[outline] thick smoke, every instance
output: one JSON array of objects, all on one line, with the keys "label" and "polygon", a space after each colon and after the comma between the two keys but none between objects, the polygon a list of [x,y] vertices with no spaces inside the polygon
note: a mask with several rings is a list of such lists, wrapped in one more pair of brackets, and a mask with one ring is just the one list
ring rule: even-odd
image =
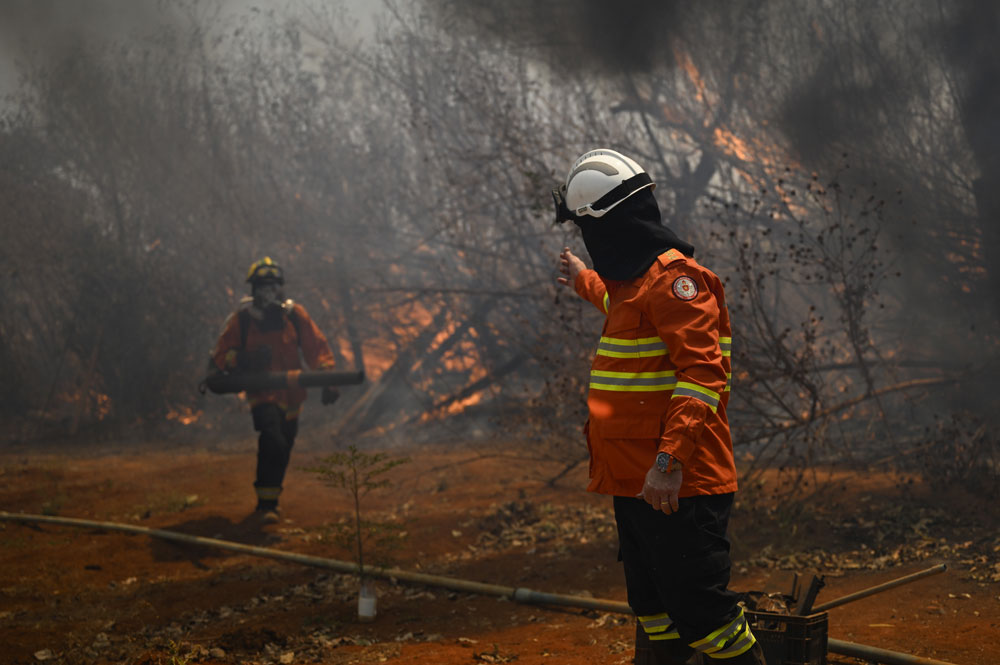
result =
[{"label": "thick smoke", "polygon": [[[893,248],[891,259],[905,277],[891,284],[913,321],[921,320],[922,334],[908,336],[909,354],[927,357],[949,347],[952,362],[973,355],[977,364],[994,365],[994,359],[983,361],[979,331],[994,329],[1000,313],[1000,162],[1000,6],[991,0],[847,0],[835,3],[805,3],[798,0],[753,0],[744,3],[696,2],[687,3],[518,0],[496,3],[485,0],[427,0],[445,26],[533,53],[560,73],[624,83],[634,74],[668,75],[679,52],[689,59],[714,95],[711,122],[720,121],[740,136],[780,145],[790,163],[854,191],[891,201],[879,222],[882,236]],[[923,316],[930,301],[935,314]]]},{"label": "thick smoke", "polygon": [[[510,0],[499,4],[485,0],[426,0],[446,27],[532,51],[560,71],[614,80],[645,71],[662,72],[674,66],[675,52],[683,52],[722,99],[716,108],[748,110],[755,122],[782,138],[792,157],[807,169],[825,173],[841,172],[847,155],[855,181],[904,190],[916,210],[932,209],[914,196],[924,175],[913,172],[915,160],[955,160],[947,172],[958,175],[966,167],[955,154],[934,154],[965,142],[978,174],[969,171],[950,184],[931,174],[932,187],[922,191],[937,207],[967,195],[970,181],[974,186],[988,272],[995,276],[993,292],[1000,295],[1000,233],[984,221],[1000,214],[1000,167],[1000,5],[989,0],[954,0],[942,3],[930,0],[849,0],[833,9],[823,3],[802,3],[797,0],[760,0],[748,3],[627,1]],[[936,209],[928,217],[955,217],[965,212]],[[995,309],[1000,312],[1000,296],[995,296]],[[949,104],[958,110],[948,116]]]},{"label": "thick smoke", "polygon": [[0,60],[15,60],[28,59],[33,62],[48,62],[58,59],[84,43],[120,38],[172,19],[168,8],[162,3],[140,0],[88,0],[84,3],[77,0],[4,0],[0,5]]},{"label": "thick smoke", "polygon": [[510,0],[503,2],[488,0],[427,0],[442,22],[451,29],[472,33],[481,38],[495,39],[534,49],[559,71],[584,69],[598,73],[612,74],[624,71],[643,72],[672,62],[672,36],[681,29],[682,13],[678,8],[684,4],[673,0],[621,0],[614,2],[599,0]]},{"label": "thick smoke", "polygon": [[[531,50],[559,71],[612,77],[673,67],[676,45],[692,56],[705,75],[746,77],[739,95],[777,98],[758,105],[766,120],[779,125],[803,160],[820,160],[869,145],[883,124],[897,122],[892,113],[909,113],[907,102],[928,92],[920,78],[944,58],[963,73],[961,84],[967,118],[987,131],[993,146],[1000,143],[1000,136],[993,129],[1000,121],[1000,87],[995,84],[1000,74],[1000,7],[989,0],[958,0],[948,3],[883,0],[879,2],[849,2],[835,13],[821,6],[790,0],[760,0],[736,6],[730,3],[627,0],[612,3],[601,0],[425,0],[444,27]],[[790,84],[775,90],[773,82],[780,77]],[[1000,160],[1000,149],[983,150]]]}]

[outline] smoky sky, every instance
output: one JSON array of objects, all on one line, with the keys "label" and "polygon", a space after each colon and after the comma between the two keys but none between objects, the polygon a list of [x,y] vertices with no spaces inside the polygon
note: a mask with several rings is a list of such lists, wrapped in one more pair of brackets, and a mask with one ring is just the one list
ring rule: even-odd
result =
[{"label": "smoky sky", "polygon": [[556,69],[564,71],[590,68],[596,73],[612,73],[624,70],[642,72],[672,61],[671,37],[682,27],[681,3],[674,0],[620,0],[613,2],[601,0],[508,0],[501,2],[491,0],[426,0],[444,26],[451,30],[471,33],[480,38],[495,39],[534,49]]},{"label": "smoky sky", "polygon": [[[550,65],[555,73],[626,83],[632,74],[663,74],[675,66],[675,52],[688,57],[718,98],[712,121],[725,122],[729,111],[743,112],[744,130],[764,127],[782,139],[791,161],[823,174],[835,174],[842,185],[860,184],[877,191],[901,192],[901,204],[883,224],[894,229],[902,248],[924,241],[925,235],[912,230],[938,226],[942,218],[982,240],[981,258],[989,278],[983,290],[995,316],[1000,316],[1000,224],[1000,118],[1000,4],[994,0],[838,0],[834,2],[783,0],[664,2],[653,0],[504,0],[423,0],[444,29],[513,48]],[[971,184],[976,212],[971,216],[966,198]]]},{"label": "smoky sky", "polygon": [[[967,121],[986,126],[986,136],[996,137],[990,126],[997,124],[1000,59],[1000,5],[992,0],[912,1],[892,0],[834,3],[811,3],[798,0],[750,0],[738,3],[703,0],[691,3],[657,0],[504,0],[424,0],[444,28],[526,49],[551,65],[555,71],[612,78],[673,67],[675,46],[694,56],[697,66],[716,69],[721,78],[741,76],[747,95],[767,96],[770,76],[783,76],[792,83],[767,104],[760,119],[780,127],[801,160],[819,163],[854,147],[867,147],[880,136],[879,122],[894,122],[893,113],[906,113],[905,106],[927,93],[915,86],[929,67],[946,60],[960,72],[961,94],[971,102],[965,107]],[[897,43],[885,45],[885,35],[894,33]]]},{"label": "smoky sky", "polygon": [[119,38],[172,19],[168,5],[152,0],[3,0],[0,4],[0,59],[37,59],[48,60],[60,58],[83,43]]}]

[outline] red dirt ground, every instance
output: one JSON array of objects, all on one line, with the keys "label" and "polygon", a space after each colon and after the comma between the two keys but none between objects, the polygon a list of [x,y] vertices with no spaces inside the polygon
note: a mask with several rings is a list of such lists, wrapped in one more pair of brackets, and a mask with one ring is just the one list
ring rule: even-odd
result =
[{"label": "red dirt ground", "polygon": [[[378,581],[378,617],[368,624],[356,620],[356,579],[314,567],[111,531],[0,521],[0,663],[122,663],[145,665],[248,663],[405,663],[435,665],[516,662],[520,665],[560,663],[630,664],[634,625],[631,617],[588,610],[521,605],[504,599]],[[930,497],[888,476],[844,476],[842,495],[790,520],[781,506],[748,508],[744,499],[732,517],[735,590],[789,591],[793,570],[827,574],[819,603],[944,562],[949,571],[829,611],[830,637],[966,665],[1000,664],[1000,545],[996,507],[961,494]],[[507,586],[622,601],[625,596],[608,498],[585,493],[585,468],[576,469],[551,487],[544,482],[559,471],[556,465],[519,459],[496,446],[474,450],[406,450],[412,461],[391,471],[392,485],[365,498],[369,517],[397,523],[407,534],[391,560],[398,568]],[[252,503],[253,443],[247,442],[205,451],[186,446],[123,449],[24,447],[0,449],[0,510],[126,523],[339,559],[351,556],[333,543],[330,526],[350,514],[349,496],[304,468],[323,455],[303,444],[294,454],[282,499],[284,522],[260,527],[247,520]],[[857,663],[855,659],[829,654],[830,663]]]}]

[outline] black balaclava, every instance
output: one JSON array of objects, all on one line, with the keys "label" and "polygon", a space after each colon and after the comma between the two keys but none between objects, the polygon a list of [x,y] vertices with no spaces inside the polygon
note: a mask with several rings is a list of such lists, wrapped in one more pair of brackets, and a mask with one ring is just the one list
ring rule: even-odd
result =
[{"label": "black balaclava", "polygon": [[663,225],[659,208],[651,190],[647,188],[631,196],[600,218],[586,216],[574,217],[573,221],[581,230],[583,239],[596,271],[601,277],[611,280],[631,280],[644,274],[660,254],[674,248],[687,256],[694,256],[694,247],[680,239],[671,229]]}]

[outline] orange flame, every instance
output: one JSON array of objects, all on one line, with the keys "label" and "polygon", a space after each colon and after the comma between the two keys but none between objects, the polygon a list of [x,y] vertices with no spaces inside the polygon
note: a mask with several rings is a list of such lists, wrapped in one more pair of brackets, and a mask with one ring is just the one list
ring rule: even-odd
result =
[{"label": "orange flame", "polygon": [[691,59],[686,52],[675,50],[675,57],[680,67],[687,75],[695,90],[695,99],[702,104],[708,104],[707,93],[707,87],[703,78]]},{"label": "orange flame", "polygon": [[714,143],[726,153],[739,159],[746,162],[753,161],[753,156],[749,146],[745,140],[741,139],[729,130],[718,126],[714,131],[713,136]]},{"label": "orange flame", "polygon": [[99,420],[102,420],[110,414],[112,407],[112,400],[108,395],[94,389],[87,391],[79,388],[72,391],[68,391],[60,394],[56,397],[59,401],[79,407],[84,412],[90,414]]},{"label": "orange flame", "polygon": [[176,407],[171,407],[166,415],[166,420],[174,420],[185,426],[196,423],[203,414],[202,410],[195,410],[190,407],[181,405]]}]

